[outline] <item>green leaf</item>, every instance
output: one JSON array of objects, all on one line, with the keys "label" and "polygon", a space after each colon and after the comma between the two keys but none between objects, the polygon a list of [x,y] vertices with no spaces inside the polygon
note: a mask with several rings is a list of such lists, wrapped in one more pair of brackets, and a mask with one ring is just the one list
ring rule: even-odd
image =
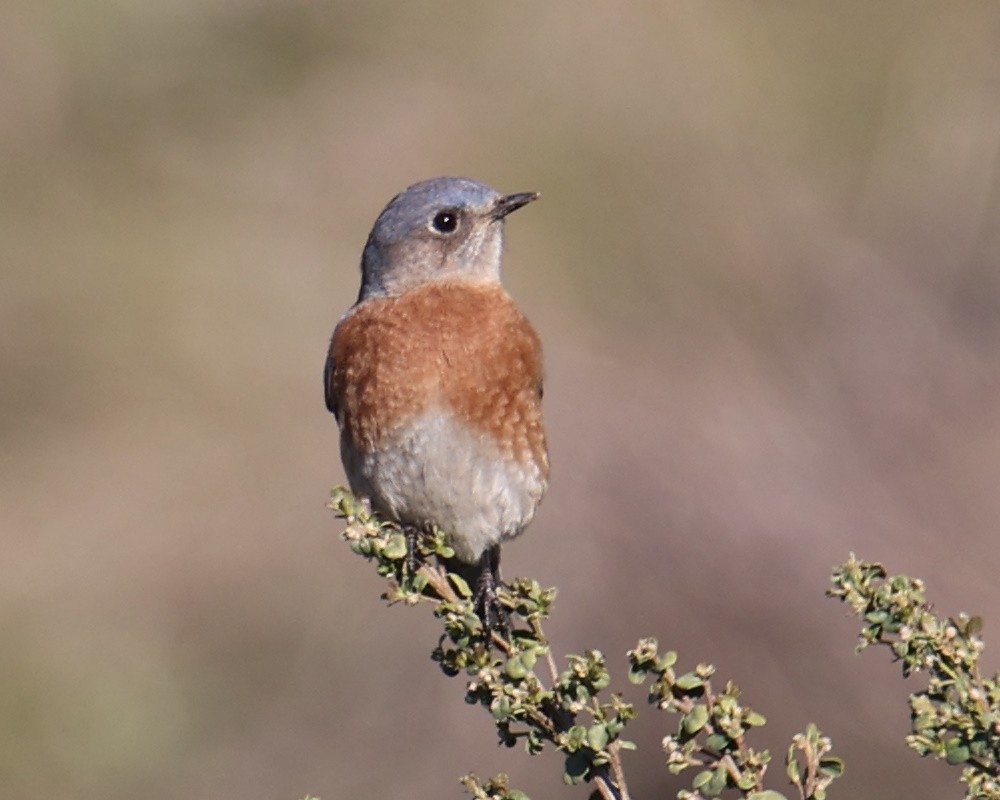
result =
[{"label": "green leaf", "polygon": [[505,666],[505,673],[512,679],[518,681],[524,678],[529,674],[530,670],[524,663],[520,655],[516,655],[508,659]]},{"label": "green leaf", "polygon": [[390,535],[381,554],[386,558],[392,560],[398,560],[403,558],[407,555],[408,549],[406,537],[401,533],[395,533]]},{"label": "green leaf", "polygon": [[739,779],[735,782],[738,788],[744,791],[751,789],[756,783],[756,777],[750,770],[740,775]]},{"label": "green leaf", "polygon": [[351,546],[355,552],[366,557],[372,557],[375,553],[376,539],[367,538],[352,541]]},{"label": "green leaf", "polygon": [[472,592],[467,582],[460,576],[454,573],[449,572],[447,576],[449,581],[460,596],[467,599],[472,597]]},{"label": "green leaf", "polygon": [[709,711],[706,705],[702,704],[698,704],[687,714],[682,718],[682,725],[685,732],[691,735],[696,734],[704,728],[709,718]]},{"label": "green leaf", "polygon": [[631,683],[637,685],[642,684],[646,678],[646,674],[644,670],[631,666],[630,665],[628,672],[628,678]]},{"label": "green leaf", "polygon": [[668,651],[661,656],[656,662],[656,671],[663,672],[675,665],[678,659],[678,654],[674,651]]},{"label": "green leaf", "polygon": [[591,726],[587,732],[587,741],[592,750],[597,751],[603,751],[609,742],[609,736],[607,726],[598,723]]},{"label": "green leaf", "polygon": [[575,752],[581,748],[587,737],[587,729],[580,725],[574,725],[566,732],[565,739],[565,748],[570,752]]},{"label": "green leaf", "polygon": [[945,759],[948,764],[955,765],[961,764],[967,762],[970,756],[969,748],[965,745],[957,742],[948,745],[945,754]]},{"label": "green leaf", "polygon": [[600,691],[608,687],[611,682],[610,674],[606,671],[602,671],[591,680],[591,685],[595,691]]},{"label": "green leaf", "polygon": [[713,776],[713,772],[710,770],[704,770],[697,774],[692,781],[692,788],[697,791],[706,786],[711,780]]},{"label": "green leaf", "polygon": [[505,720],[510,717],[511,703],[509,698],[505,696],[501,696],[493,701],[490,706],[491,714],[499,721]]},{"label": "green leaf", "polygon": [[789,747],[788,754],[786,760],[786,773],[791,783],[796,786],[801,786],[802,780],[801,768],[795,755],[796,751],[794,744]]},{"label": "green leaf", "polygon": [[754,792],[747,796],[746,800],[787,800],[786,796],[773,790],[765,790],[760,792]]},{"label": "green leaf", "polygon": [[683,691],[689,691],[700,688],[704,685],[704,680],[693,672],[688,672],[678,677],[675,681],[676,686]]},{"label": "green leaf", "polygon": [[716,797],[720,795],[727,786],[728,778],[728,774],[725,768],[720,765],[715,769],[709,782],[704,788],[703,794],[709,797]]},{"label": "green leaf", "polygon": [[836,778],[841,776],[844,771],[844,763],[840,758],[821,758],[819,764],[819,770],[825,775]]}]

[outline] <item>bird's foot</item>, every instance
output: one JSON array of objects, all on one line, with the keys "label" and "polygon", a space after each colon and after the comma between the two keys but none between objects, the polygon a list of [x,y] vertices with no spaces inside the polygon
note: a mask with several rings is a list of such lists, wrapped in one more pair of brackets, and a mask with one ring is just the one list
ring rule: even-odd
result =
[{"label": "bird's foot", "polygon": [[406,542],[406,555],[405,566],[407,573],[411,576],[415,575],[419,565],[419,561],[417,551],[417,540],[421,530],[417,527],[412,525],[403,525],[402,529]]},{"label": "bird's foot", "polygon": [[508,638],[511,631],[511,620],[506,608],[500,603],[498,590],[502,585],[499,576],[499,547],[485,551],[480,561],[480,568],[473,597],[474,607],[487,633],[495,629]]},{"label": "bird's foot", "polygon": [[487,632],[495,630],[508,638],[511,630],[511,622],[508,612],[500,602],[497,591],[498,585],[489,573],[484,573],[478,581],[473,599],[476,612],[482,622],[484,628]]}]

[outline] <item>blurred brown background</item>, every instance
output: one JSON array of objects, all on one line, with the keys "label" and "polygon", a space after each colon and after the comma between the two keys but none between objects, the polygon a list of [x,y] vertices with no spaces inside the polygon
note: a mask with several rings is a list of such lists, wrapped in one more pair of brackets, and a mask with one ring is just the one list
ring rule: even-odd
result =
[{"label": "blurred brown background", "polygon": [[[759,743],[776,752],[775,788],[782,788],[781,756],[791,734],[814,719],[848,764],[836,797],[959,797],[956,770],[918,758],[905,747],[908,684],[883,652],[853,655],[857,626],[824,592],[830,567],[852,551],[926,579],[939,612],[983,612],[989,670],[998,667],[1000,408],[1000,6],[994,3],[614,3],[546,2],[336,3],[235,1],[9,3],[0,8],[0,427],[0,793],[6,798],[350,798],[462,797],[458,775],[506,770],[534,798],[585,797],[561,784],[559,758],[497,749],[489,720],[427,659],[438,629],[426,610],[383,609],[378,578],[338,540],[339,524],[324,508],[329,487],[342,481],[333,422],[322,406],[320,374],[328,334],[357,291],[359,253],[376,213],[404,185],[439,174],[465,174],[508,192],[538,190],[544,197],[508,225],[507,285],[540,330],[548,351],[546,404],[555,481],[533,529],[506,551],[506,574],[530,574],[561,589],[551,632],[558,654],[600,646],[624,682],[624,650],[645,634],[681,651],[683,663],[711,659],[771,721]],[[671,797],[679,786],[660,765],[660,720],[644,707],[628,762],[635,798]]]}]

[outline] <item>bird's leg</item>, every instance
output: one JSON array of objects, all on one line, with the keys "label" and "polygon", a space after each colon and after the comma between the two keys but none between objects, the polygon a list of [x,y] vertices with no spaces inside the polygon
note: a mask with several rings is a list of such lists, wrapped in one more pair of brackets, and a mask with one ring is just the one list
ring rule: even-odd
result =
[{"label": "bird's leg", "polygon": [[405,565],[407,572],[411,577],[416,574],[419,565],[416,548],[420,529],[416,526],[408,524],[402,524],[402,531],[406,540],[406,548],[407,548]]},{"label": "bird's leg", "polygon": [[497,594],[498,587],[502,585],[500,578],[500,546],[496,545],[484,551],[479,562],[479,572],[473,597],[475,609],[481,620],[486,631],[496,629],[508,637],[512,628],[507,610],[500,604]]}]

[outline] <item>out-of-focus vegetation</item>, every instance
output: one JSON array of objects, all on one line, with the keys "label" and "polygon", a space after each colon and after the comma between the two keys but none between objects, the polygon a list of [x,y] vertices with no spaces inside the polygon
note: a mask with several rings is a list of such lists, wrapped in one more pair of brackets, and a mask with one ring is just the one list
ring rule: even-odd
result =
[{"label": "out-of-focus vegetation", "polygon": [[[987,609],[1000,606],[996,520],[1000,518],[1000,182],[1000,9],[993,4],[551,3],[57,2],[13,1],[0,8],[0,476],[0,782],[4,796],[145,797],[460,797],[456,771],[515,772],[507,750],[481,762],[493,739],[413,646],[433,625],[382,610],[368,577],[336,545],[324,498],[341,476],[333,422],[323,409],[319,379],[326,337],[356,294],[359,252],[376,213],[405,184],[438,174],[464,174],[508,191],[540,190],[544,198],[508,225],[507,285],[540,330],[547,349],[546,411],[554,466],[552,490],[530,531],[505,551],[505,570],[559,586],[563,616],[549,633],[570,653],[600,642],[621,653],[646,633],[717,663],[754,665],[733,678],[767,715],[777,749],[805,718],[818,720],[850,767],[833,791],[854,798],[953,795],[952,775],[907,751],[906,687],[884,662],[847,656],[828,628],[853,629],[821,597],[829,567],[851,549],[933,582],[943,613]],[[519,786],[533,796],[570,796],[546,768],[517,769]],[[429,716],[462,732],[445,766],[425,739]],[[677,790],[659,768],[629,779],[637,798]],[[397,759],[388,769],[379,756],[389,739]]]}]

